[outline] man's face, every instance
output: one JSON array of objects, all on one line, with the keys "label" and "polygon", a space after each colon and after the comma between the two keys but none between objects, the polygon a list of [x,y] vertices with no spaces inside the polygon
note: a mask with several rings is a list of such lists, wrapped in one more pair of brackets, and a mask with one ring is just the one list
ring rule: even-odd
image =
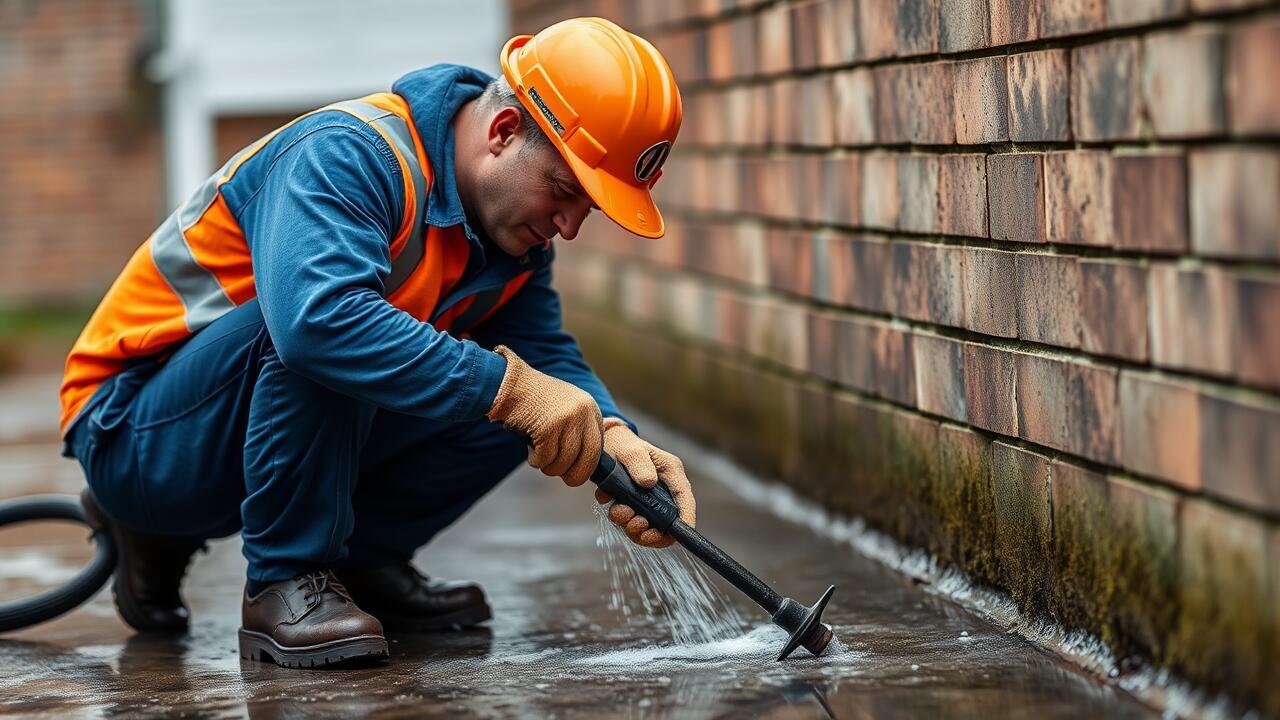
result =
[{"label": "man's face", "polygon": [[[586,194],[562,157],[549,142],[528,144],[525,128],[519,127],[519,112],[513,108],[503,108],[490,126],[489,155],[480,172],[476,214],[485,232],[500,249],[513,256],[521,256],[534,247],[547,246],[556,235],[570,241],[576,236],[582,223],[595,205]],[[514,125],[504,115],[515,116]],[[528,130],[540,133],[536,127]]]}]

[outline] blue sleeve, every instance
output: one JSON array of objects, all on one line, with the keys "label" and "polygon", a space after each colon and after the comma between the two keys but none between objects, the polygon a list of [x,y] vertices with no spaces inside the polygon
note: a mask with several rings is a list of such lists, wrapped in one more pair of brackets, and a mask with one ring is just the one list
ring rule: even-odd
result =
[{"label": "blue sleeve", "polygon": [[472,336],[484,346],[506,345],[535,369],[572,384],[588,392],[596,401],[604,416],[621,418],[634,431],[636,426],[622,415],[604,384],[585,361],[575,338],[562,328],[562,313],[559,295],[552,285],[551,262],[538,269],[513,298],[471,332]]},{"label": "blue sleeve", "polygon": [[269,333],[284,366],[337,392],[406,414],[450,421],[477,419],[490,407],[506,368],[506,359],[472,342],[460,341],[394,307],[382,297],[383,281],[390,271],[390,240],[398,231],[405,196],[399,166],[385,140],[365,128],[334,124],[312,129],[276,155],[261,187],[241,210],[239,219],[250,247],[257,293]]}]

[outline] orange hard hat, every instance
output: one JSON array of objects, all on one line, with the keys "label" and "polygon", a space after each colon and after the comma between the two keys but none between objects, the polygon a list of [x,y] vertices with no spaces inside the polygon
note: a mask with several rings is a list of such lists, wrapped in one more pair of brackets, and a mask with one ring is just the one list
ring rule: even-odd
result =
[{"label": "orange hard hat", "polygon": [[678,87],[665,59],[651,43],[602,18],[576,18],[553,24],[535,35],[516,36],[507,42],[500,57],[504,75],[521,101],[568,164],[586,192],[609,218],[630,232],[647,237],[662,237],[664,223],[650,192],[669,153],[682,121],[682,107]]}]

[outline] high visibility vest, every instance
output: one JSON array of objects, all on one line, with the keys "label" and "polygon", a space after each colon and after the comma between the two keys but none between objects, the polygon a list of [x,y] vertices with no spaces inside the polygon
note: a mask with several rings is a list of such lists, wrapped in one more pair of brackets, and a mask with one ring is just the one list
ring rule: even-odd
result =
[{"label": "high visibility vest", "polygon": [[[142,357],[164,357],[187,339],[235,307],[256,297],[250,251],[243,232],[221,194],[221,186],[232,179],[239,168],[299,117],[237,153],[175,210],[132,256],[95,311],[68,356],[61,391],[61,427],[64,433],[102,383]],[[461,226],[438,227],[425,224],[425,207],[432,180],[431,166],[404,99],[392,93],[380,93],[314,110],[344,112],[357,117],[379,133],[391,147],[401,167],[404,186],[404,214],[398,231],[390,242],[391,267],[382,292],[387,301],[421,321],[461,337],[517,293],[533,272],[523,271],[501,287],[461,297],[447,307],[438,306],[455,288],[467,264],[469,244]]]}]

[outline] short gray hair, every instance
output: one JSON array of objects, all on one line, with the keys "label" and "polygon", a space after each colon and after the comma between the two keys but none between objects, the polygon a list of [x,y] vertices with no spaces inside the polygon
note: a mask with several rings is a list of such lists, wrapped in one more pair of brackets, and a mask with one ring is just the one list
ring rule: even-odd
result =
[{"label": "short gray hair", "polygon": [[520,111],[522,124],[525,130],[525,144],[522,149],[532,150],[551,147],[550,141],[535,120],[533,116],[523,105],[505,77],[501,75],[488,84],[480,97],[479,109],[483,111],[496,111],[505,107],[515,107]]}]

